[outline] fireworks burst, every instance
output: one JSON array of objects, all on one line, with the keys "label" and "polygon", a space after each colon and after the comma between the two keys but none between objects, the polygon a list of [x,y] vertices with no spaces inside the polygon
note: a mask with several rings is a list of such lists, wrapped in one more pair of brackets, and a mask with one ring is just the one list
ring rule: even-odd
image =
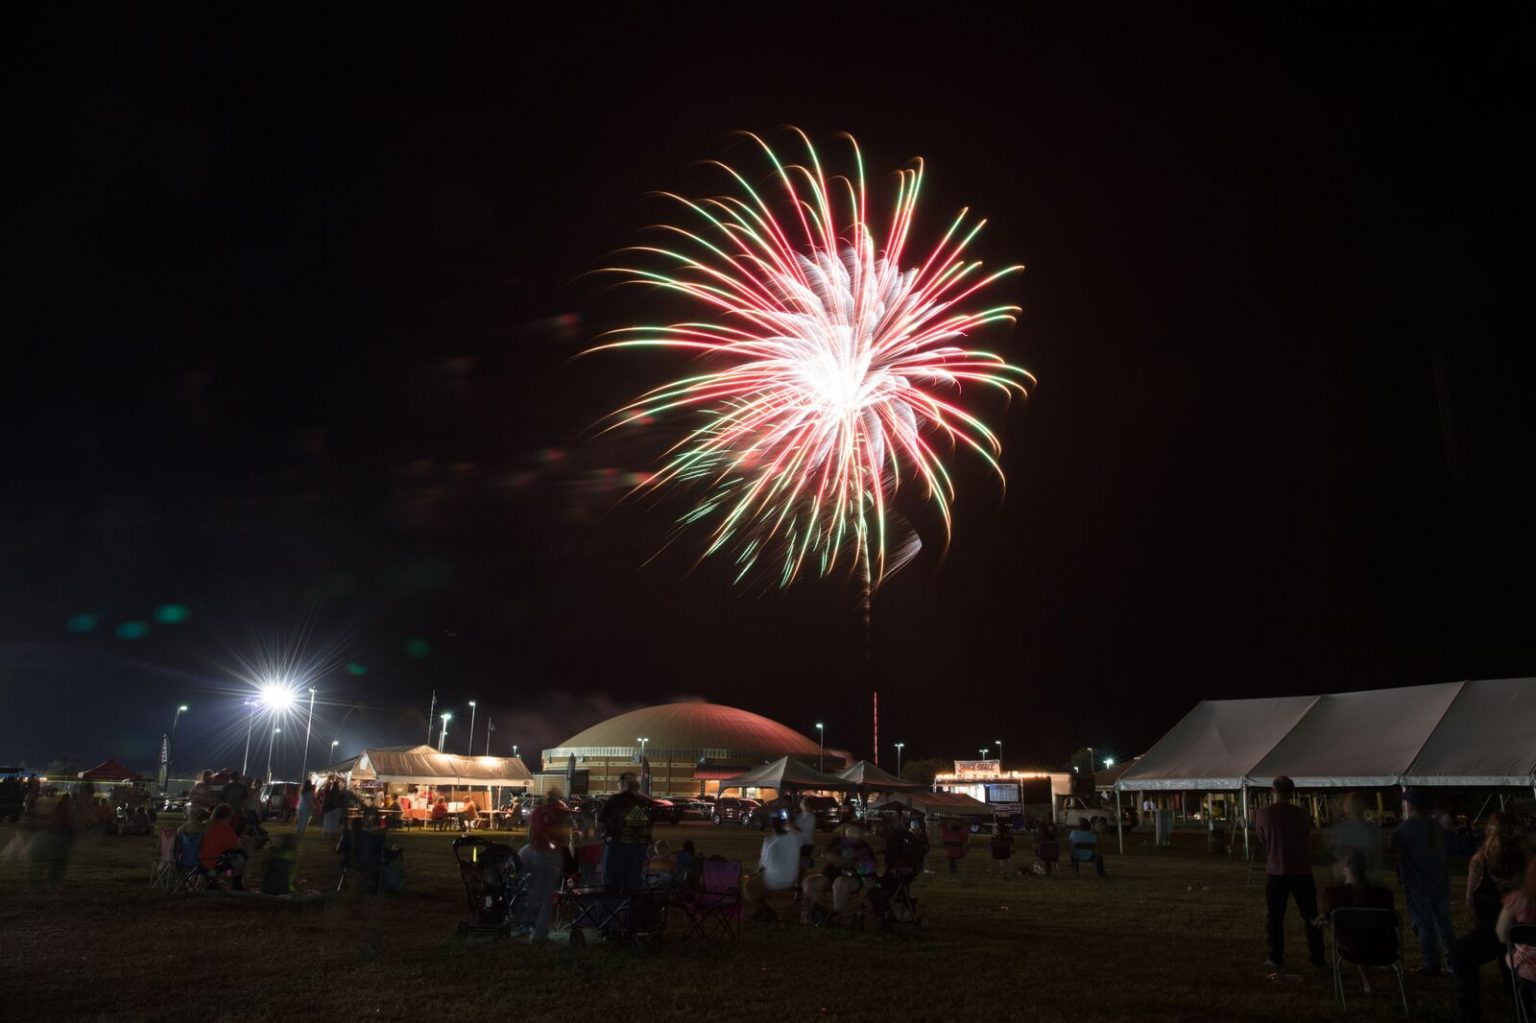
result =
[{"label": "fireworks burst", "polygon": [[647,423],[671,413],[697,417],[639,491],[690,486],[703,494],[681,521],[712,532],[705,554],[729,553],[742,579],[763,563],[774,565],[782,586],[806,571],[861,573],[868,591],[917,552],[916,534],[905,528],[891,503],[903,480],[915,480],[940,512],[947,542],[955,492],[944,458],[961,446],[977,453],[1001,478],[999,439],[958,400],[968,384],[1022,397],[1035,378],[996,355],[962,346],[959,340],[996,321],[1014,322],[1019,307],[967,308],[974,296],[1021,265],[986,274],[963,253],[984,224],[962,211],[921,263],[905,255],[923,176],[921,159],[896,175],[894,209],[882,242],[870,220],[862,158],[850,135],[855,174],[828,176],[810,139],[800,131],[808,163],[783,163],[763,139],[749,134],[771,163],[780,212],[737,170],[713,161],[734,180],[741,193],[697,200],[665,193],[703,219],[697,230],[661,225],[677,243],[627,249],[662,262],[662,269],[614,267],[629,280],[682,293],[708,311],[700,321],[625,328],[594,349],[680,349],[700,357],[698,372],[649,391],[613,414],[610,428]]}]

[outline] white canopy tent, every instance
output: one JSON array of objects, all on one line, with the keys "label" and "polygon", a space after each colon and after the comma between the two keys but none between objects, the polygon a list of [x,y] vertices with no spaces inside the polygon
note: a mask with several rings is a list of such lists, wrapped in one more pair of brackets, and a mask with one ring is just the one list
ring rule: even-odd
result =
[{"label": "white canopy tent", "polygon": [[1241,792],[1246,846],[1248,788],[1269,786],[1277,775],[1288,775],[1301,788],[1361,788],[1416,785],[1536,788],[1536,679],[1506,679],[1445,683],[1307,697],[1202,701],[1115,782],[1117,805],[1122,792],[1191,790]]}]

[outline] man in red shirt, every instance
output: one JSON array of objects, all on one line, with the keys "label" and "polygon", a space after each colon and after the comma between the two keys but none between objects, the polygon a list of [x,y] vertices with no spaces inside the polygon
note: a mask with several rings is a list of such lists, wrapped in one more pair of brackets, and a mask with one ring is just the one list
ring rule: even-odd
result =
[{"label": "man in red shirt", "polygon": [[530,872],[530,882],[523,913],[522,929],[530,931],[532,942],[547,942],[553,907],[553,897],[558,886],[563,861],[562,852],[569,838],[570,808],[564,803],[560,789],[550,788],[543,803],[533,811],[530,824],[530,843],[523,855],[524,865]]},{"label": "man in red shirt", "polygon": [[1317,894],[1309,856],[1310,818],[1306,812],[1291,802],[1295,785],[1287,776],[1277,776],[1271,784],[1275,802],[1255,813],[1255,833],[1267,849],[1266,926],[1269,957],[1263,965],[1278,972],[1282,969],[1284,949],[1284,914],[1288,899],[1294,897],[1304,925],[1312,964],[1319,967],[1324,965],[1323,934],[1317,923]]},{"label": "man in red shirt", "polygon": [[233,811],[229,804],[220,804],[215,810],[211,821],[205,831],[199,850],[200,865],[204,873],[213,873],[223,866],[231,870],[233,889],[242,890],[242,877],[247,853],[241,845],[232,825]]}]

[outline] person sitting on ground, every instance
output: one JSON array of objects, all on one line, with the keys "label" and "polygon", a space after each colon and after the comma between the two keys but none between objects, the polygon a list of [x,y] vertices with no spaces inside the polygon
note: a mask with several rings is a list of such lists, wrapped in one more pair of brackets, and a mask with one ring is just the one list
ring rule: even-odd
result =
[{"label": "person sitting on ground", "polygon": [[227,804],[220,804],[214,811],[210,822],[205,830],[199,852],[199,861],[202,873],[212,873],[228,870],[232,878],[231,887],[235,890],[244,890],[241,881],[247,856],[232,825],[233,809]]},{"label": "person sitting on ground", "polygon": [[[1391,889],[1370,883],[1366,865],[1367,851],[1356,845],[1343,846],[1345,857],[1342,867],[1344,883],[1326,888],[1323,893],[1321,913],[1314,924],[1321,929],[1327,928],[1333,911],[1348,908],[1394,909],[1394,898]],[[1378,928],[1360,929],[1341,927],[1334,933],[1338,952],[1343,958],[1357,962],[1364,991],[1369,994],[1372,990],[1363,966],[1358,965],[1359,960],[1379,961],[1395,952],[1396,937],[1392,931]]]},{"label": "person sitting on ground", "polygon": [[1097,849],[1097,836],[1092,830],[1087,818],[1080,818],[1078,828],[1069,833],[1069,840],[1071,851],[1071,862],[1074,877],[1080,876],[1080,864],[1092,863],[1099,878],[1107,877],[1103,855]]},{"label": "person sitting on ground", "polygon": [[[1494,929],[1499,942],[1508,943],[1510,928],[1517,924],[1536,924],[1536,857],[1529,859],[1521,888],[1506,895]],[[1536,945],[1516,944],[1506,960],[1507,967],[1527,985],[1536,986]],[[1521,995],[1531,1001],[1536,1001],[1531,989],[1527,988]]]},{"label": "person sitting on ground", "polygon": [[1014,841],[1011,826],[1005,822],[999,822],[989,841],[991,857],[997,869],[998,873],[1006,875],[1011,861]]},{"label": "person sitting on ground", "polygon": [[770,922],[778,917],[769,902],[774,893],[792,893],[799,880],[801,859],[800,854],[801,835],[787,826],[787,813],[774,813],[771,819],[772,832],[764,839],[760,850],[758,870],[747,878],[746,887],[747,899],[753,910],[751,919],[755,922]]}]

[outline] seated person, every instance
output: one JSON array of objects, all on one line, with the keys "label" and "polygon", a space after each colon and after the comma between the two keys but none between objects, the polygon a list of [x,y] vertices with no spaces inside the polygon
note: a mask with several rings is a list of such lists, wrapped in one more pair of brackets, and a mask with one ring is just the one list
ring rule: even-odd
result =
[{"label": "seated person", "polygon": [[693,841],[689,839],[684,841],[680,850],[676,855],[675,883],[677,887],[686,889],[697,888],[701,880],[703,859],[698,856]]},{"label": "seated person", "polygon": [[231,887],[236,890],[244,890],[241,881],[247,855],[232,825],[233,812],[229,804],[220,804],[215,810],[202,838],[199,854],[200,872],[206,874],[228,871],[232,878]]},{"label": "seated person", "polygon": [[[1495,933],[1499,942],[1507,944],[1511,927],[1517,924],[1536,924],[1536,857],[1532,857],[1527,864],[1521,889],[1506,894],[1495,927]],[[1526,987],[1519,993],[1532,1009],[1536,1009],[1536,993],[1529,986],[1536,985],[1536,945],[1516,944],[1508,957],[1507,966]]]},{"label": "seated person", "polygon": [[440,796],[432,806],[430,818],[434,828],[442,828],[446,825],[446,821],[448,816],[448,808],[446,800]]},{"label": "seated person", "polygon": [[479,807],[472,796],[464,802],[461,808],[461,814],[466,827],[477,827],[479,823]]},{"label": "seated person", "polygon": [[771,819],[772,831],[763,841],[760,851],[758,871],[746,878],[746,896],[753,909],[753,922],[768,922],[776,919],[777,913],[768,905],[774,893],[793,893],[799,881],[800,869],[800,833],[789,828],[786,815],[776,812]]},{"label": "seated person", "polygon": [[1054,873],[1059,863],[1060,845],[1053,828],[1049,824],[1045,824],[1040,827],[1037,839],[1036,852],[1037,872],[1043,875],[1049,875]]},{"label": "seated person", "polygon": [[199,807],[192,810],[178,830],[178,834],[195,835],[200,838],[205,831],[210,819],[210,814],[208,810]]},{"label": "seated person", "polygon": [[832,916],[857,911],[861,905],[866,882],[875,875],[875,853],[863,835],[863,828],[855,822],[845,826],[843,836],[833,839],[826,852],[826,866],[821,872],[808,876],[802,884],[805,914],[813,914],[815,906],[825,909],[824,896],[829,889],[832,895]]},{"label": "seated person", "polygon": [[906,820],[904,809],[898,807],[886,838],[885,857],[886,877],[895,880],[905,880],[921,871],[925,850],[918,834],[913,831]]},{"label": "seated person", "polygon": [[647,886],[652,888],[671,887],[677,867],[676,858],[671,854],[669,844],[663,839],[658,839],[650,848],[646,869]]},{"label": "seated person", "polygon": [[[1387,888],[1369,883],[1363,852],[1357,848],[1349,848],[1342,865],[1345,883],[1324,889],[1321,913],[1316,922],[1317,927],[1327,928],[1333,910],[1347,908],[1394,909],[1393,893]],[[1391,930],[1374,928],[1364,929],[1341,927],[1334,932],[1338,952],[1345,960],[1356,961],[1365,993],[1370,993],[1372,989],[1360,961],[1377,962],[1394,958],[1397,952],[1397,938]]]},{"label": "seated person", "polygon": [[1097,848],[1097,836],[1091,829],[1089,822],[1086,818],[1080,818],[1078,828],[1069,833],[1071,863],[1074,876],[1079,876],[1080,865],[1090,863],[1094,865],[1098,877],[1103,878],[1107,876],[1102,855]]}]

